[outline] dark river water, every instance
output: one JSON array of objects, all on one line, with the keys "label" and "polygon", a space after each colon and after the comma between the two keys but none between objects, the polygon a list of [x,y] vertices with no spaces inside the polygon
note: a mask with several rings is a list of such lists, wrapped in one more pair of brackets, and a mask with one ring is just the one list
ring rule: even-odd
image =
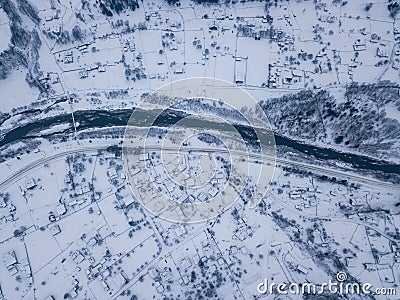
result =
[{"label": "dark river water", "polygon": [[[344,153],[330,149],[322,148],[301,143],[276,134],[275,135],[275,141],[277,146],[286,146],[307,155],[320,159],[334,160],[351,165],[354,169],[363,169],[375,171],[380,171],[387,174],[395,174],[400,175],[400,165],[394,164],[364,156],[355,154]],[[115,126],[126,126],[132,113],[132,109],[126,109],[122,110],[104,110],[78,111],[74,112],[75,122],[80,123],[76,130],[82,130],[90,128],[103,128]],[[5,134],[0,141],[0,148],[10,143],[21,140],[40,136],[40,131],[51,128],[57,125],[70,124],[69,129],[63,131],[66,133],[73,132],[72,120],[71,113],[57,116],[41,119],[14,129]],[[167,126],[180,120],[184,115],[175,111],[168,111],[156,120],[155,126]],[[237,125],[236,127],[244,139],[251,142],[257,139],[253,129],[248,126]],[[142,112],[144,118],[147,114],[150,116],[155,116],[151,112]],[[139,126],[142,124],[134,124]]]}]

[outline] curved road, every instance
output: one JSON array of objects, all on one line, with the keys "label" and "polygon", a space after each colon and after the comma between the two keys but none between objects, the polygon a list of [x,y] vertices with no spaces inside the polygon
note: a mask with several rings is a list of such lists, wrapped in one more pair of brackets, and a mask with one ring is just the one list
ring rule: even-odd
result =
[{"label": "curved road", "polygon": [[[384,187],[392,189],[400,190],[400,185],[397,185],[390,183],[378,181],[373,179],[352,174],[348,174],[342,171],[329,169],[300,162],[296,162],[257,154],[249,154],[249,158],[261,160],[267,162],[274,162],[285,165],[292,166],[308,171],[312,171],[320,174],[337,177],[344,179],[347,179],[372,186],[380,187]],[[105,150],[111,146],[94,146],[92,147],[84,147],[72,150],[68,150],[46,157],[42,158],[30,163],[24,167],[18,170],[0,182],[0,190],[3,190],[12,184],[21,177],[43,164],[53,161],[70,154],[92,152],[100,150]],[[211,153],[217,151],[224,153],[229,151],[225,149],[193,148],[184,151]],[[178,150],[178,148],[172,147],[163,147],[163,150],[172,151]],[[147,147],[146,150],[151,151],[160,150],[160,147]],[[247,155],[247,153],[229,150],[239,154]]]}]

